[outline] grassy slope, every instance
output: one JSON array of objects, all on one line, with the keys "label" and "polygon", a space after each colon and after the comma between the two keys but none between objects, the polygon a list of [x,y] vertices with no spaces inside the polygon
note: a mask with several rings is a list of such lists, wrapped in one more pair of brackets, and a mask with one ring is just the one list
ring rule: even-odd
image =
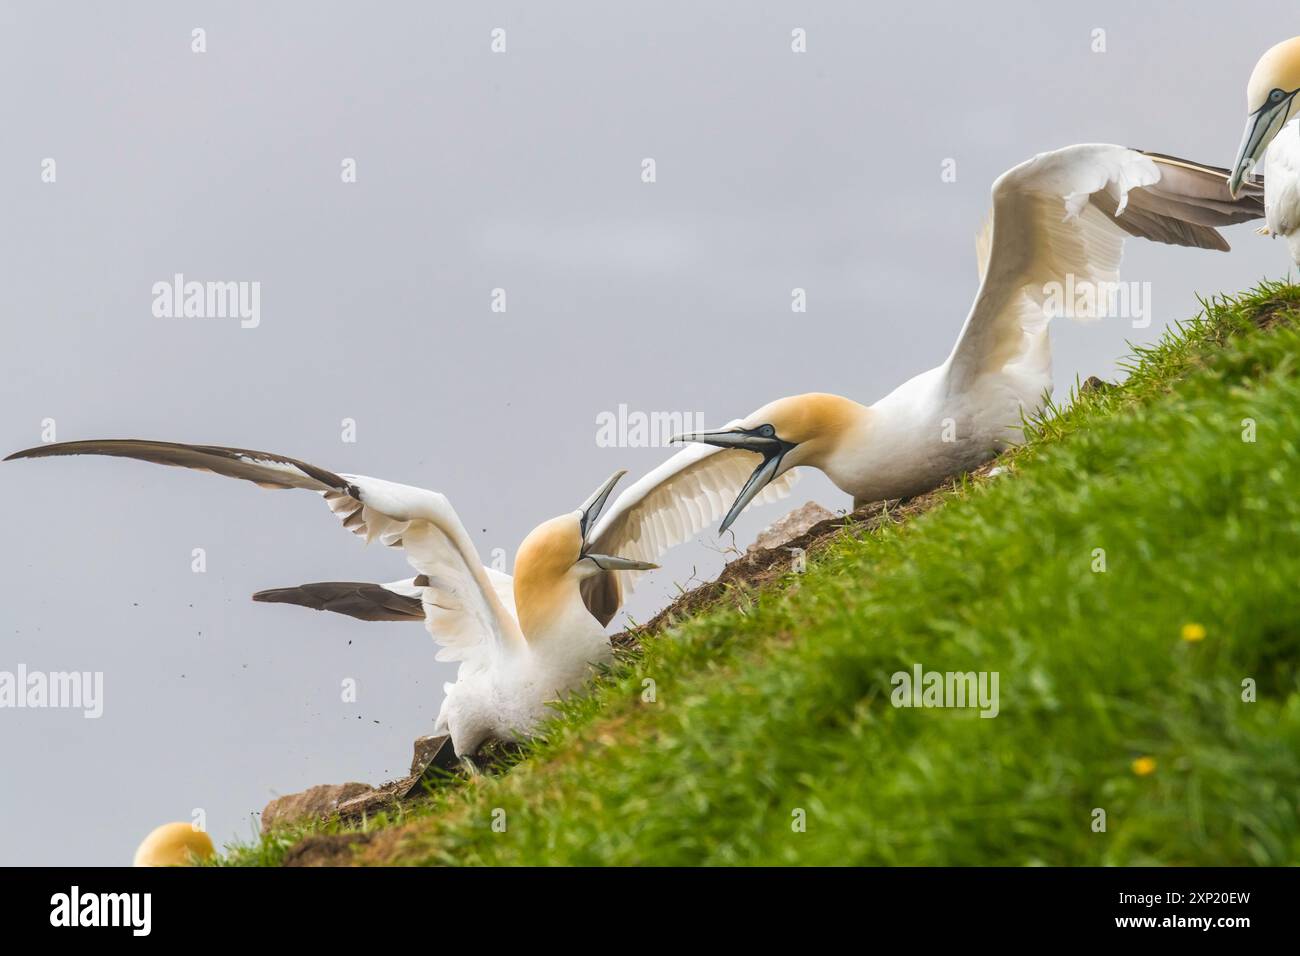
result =
[{"label": "grassy slope", "polygon": [[[1137,358],[1124,385],[1083,394],[1066,411],[1032,427],[1033,439],[1007,459],[1012,475],[959,483],[944,505],[913,521],[835,545],[741,610],[712,610],[664,633],[569,706],[510,771],[451,786],[403,819],[373,819],[357,859],[376,863],[743,864],[1279,864],[1300,862],[1300,690],[1294,665],[1300,654],[1300,374],[1300,287],[1268,286],[1240,300],[1212,302],[1206,313]],[[890,706],[891,674],[919,663],[929,670],[1000,672],[1001,714],[979,720],[972,711],[899,709]],[[230,851],[228,863],[279,862],[298,831]],[[1093,808],[1107,810],[1107,832],[1092,832]],[[1242,702],[1242,680],[1256,681],[1258,702]],[[1204,625],[1203,641],[1183,640],[1187,623]],[[1255,443],[1241,440],[1245,417],[1258,423]],[[642,702],[644,679],[655,680],[657,703]],[[806,833],[791,829],[794,808],[806,811]],[[1155,772],[1139,776],[1132,762],[1154,757]],[[506,833],[491,828],[495,807],[505,811]],[[1107,571],[1092,571],[1096,548],[1105,549]],[[1267,332],[1255,328],[1271,312],[1279,315]]]}]

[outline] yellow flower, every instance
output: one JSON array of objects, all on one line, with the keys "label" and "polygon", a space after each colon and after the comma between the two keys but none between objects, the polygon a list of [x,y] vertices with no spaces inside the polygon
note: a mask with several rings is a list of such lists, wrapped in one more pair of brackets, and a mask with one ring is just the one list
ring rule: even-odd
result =
[{"label": "yellow flower", "polygon": [[1131,766],[1134,774],[1138,776],[1148,776],[1155,772],[1157,765],[1154,758],[1148,756],[1144,756],[1134,760]]},{"label": "yellow flower", "polygon": [[1185,623],[1182,628],[1181,635],[1184,640],[1190,642],[1198,642],[1202,640],[1206,637],[1206,630],[1204,626],[1198,623]]}]

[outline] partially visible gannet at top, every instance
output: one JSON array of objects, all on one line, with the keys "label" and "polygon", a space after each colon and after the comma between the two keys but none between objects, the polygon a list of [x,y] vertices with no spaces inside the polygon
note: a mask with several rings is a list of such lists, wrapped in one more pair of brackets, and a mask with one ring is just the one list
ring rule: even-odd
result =
[{"label": "partially visible gannet at top", "polygon": [[[550,703],[584,682],[594,665],[610,661],[613,651],[604,629],[620,608],[627,587],[617,578],[653,569],[657,557],[717,520],[748,474],[747,454],[703,447],[686,449],[626,490],[603,518],[599,517],[623,470],[609,477],[577,510],[546,521],[531,531],[517,549],[513,577],[483,565],[468,533],[445,496],[433,491],[358,475],[342,475],[281,455],[235,448],[128,439],[76,441],[44,445],[11,454],[6,460],[88,454],[129,458],[214,472],[274,489],[299,488],[320,493],[344,527],[367,540],[402,549],[417,576],[392,583],[323,582],[258,592],[253,600],[305,606],[374,621],[423,621],[440,648],[438,660],[461,662],[456,682],[447,685],[434,733],[449,734],[456,754],[471,755],[486,739],[516,739],[527,734],[546,713]],[[769,488],[769,500],[786,495],[790,479]]]},{"label": "partially visible gannet at top", "polygon": [[934,488],[945,479],[977,467],[1012,444],[1020,433],[1022,414],[1039,412],[1053,385],[1048,324],[1056,291],[1063,287],[1095,289],[1100,303],[1118,280],[1123,240],[1130,235],[1170,244],[1227,251],[1229,247],[1216,228],[1257,218],[1263,213],[1259,188],[1250,186],[1237,200],[1229,195],[1225,170],[1112,145],[1077,145],[1039,155],[1001,175],[992,186],[992,214],[977,245],[980,287],[951,352],[941,365],[913,377],[871,406],[833,394],[812,393],[779,399],[722,428],[677,436],[677,440],[745,450],[758,456],[749,479],[720,524],[725,531],[756,494],[797,466],[818,467],[859,506],[874,501],[909,497]]},{"label": "partially visible gannet at top", "polygon": [[215,852],[212,840],[206,832],[196,829],[191,823],[175,822],[159,826],[149,833],[141,843],[134,854],[133,867],[167,867],[190,866],[210,858]]},{"label": "partially visible gannet at top", "polygon": [[1300,88],[1300,36],[1278,44],[1266,51],[1255,66],[1247,86],[1247,123],[1229,179],[1229,187],[1234,198],[1251,185],[1248,178],[1262,158],[1266,225],[1260,232],[1286,238],[1293,261],[1300,266],[1300,108],[1296,103]]}]

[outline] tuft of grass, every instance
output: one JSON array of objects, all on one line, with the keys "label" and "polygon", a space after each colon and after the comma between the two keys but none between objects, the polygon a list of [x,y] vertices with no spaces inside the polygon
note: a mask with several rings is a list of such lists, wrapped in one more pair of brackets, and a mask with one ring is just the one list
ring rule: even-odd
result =
[{"label": "tuft of grass", "polygon": [[[228,849],[224,864],[276,864],[305,833],[365,832],[356,861],[385,864],[825,864],[999,865],[1284,864],[1300,862],[1300,684],[1295,667],[1300,645],[1300,375],[1300,288],[1271,282],[1244,296],[1204,301],[1202,314],[1134,352],[1122,384],[1083,390],[1024,424],[1028,441],[1005,457],[1000,477],[955,481],[942,506],[910,521],[840,538],[809,560],[808,570],[755,594],[744,610],[714,609],[648,639],[560,710],[507,769],[443,787],[416,807],[351,828],[325,822]],[[894,673],[927,670],[999,674],[999,713],[984,720],[973,710],[893,707]]]}]

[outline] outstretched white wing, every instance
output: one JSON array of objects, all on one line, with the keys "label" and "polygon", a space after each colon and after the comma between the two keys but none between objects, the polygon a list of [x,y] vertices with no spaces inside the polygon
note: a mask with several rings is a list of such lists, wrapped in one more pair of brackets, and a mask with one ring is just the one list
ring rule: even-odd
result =
[{"label": "outstretched white wing", "polygon": [[[599,520],[588,539],[590,551],[655,563],[669,549],[689,540],[709,526],[721,520],[753,472],[756,455],[745,451],[698,444],[690,445],[625,489]],[[604,573],[583,583],[583,596],[590,611],[604,626],[614,617],[640,572]],[[793,469],[771,482],[754,500],[759,504],[785,498],[798,476]]]},{"label": "outstretched white wing", "polygon": [[411,583],[419,588],[429,631],[441,647],[438,660],[487,660],[489,654],[522,646],[524,640],[511,606],[502,600],[494,574],[508,582],[509,578],[484,567],[462,523],[446,498],[437,492],[363,476],[340,475],[283,455],[235,448],[137,440],[89,440],[42,445],[10,455],[6,460],[88,454],[122,457],[191,468],[247,480],[269,488],[299,488],[320,493],[345,527],[368,541],[377,540],[405,551],[408,561],[420,573]]},{"label": "outstretched white wing", "polygon": [[1117,146],[1092,144],[1072,146],[1037,156],[1003,174],[994,182],[992,215],[976,247],[982,284],[948,363],[951,389],[962,390],[978,377],[1024,358],[1047,326],[1046,305],[1052,286],[1102,289],[1101,283],[1118,282],[1123,240],[1129,234],[1165,243],[1227,251],[1228,245],[1215,227],[1248,221],[1263,215],[1262,185],[1253,182],[1236,201],[1227,193],[1227,171],[1157,154]]}]

